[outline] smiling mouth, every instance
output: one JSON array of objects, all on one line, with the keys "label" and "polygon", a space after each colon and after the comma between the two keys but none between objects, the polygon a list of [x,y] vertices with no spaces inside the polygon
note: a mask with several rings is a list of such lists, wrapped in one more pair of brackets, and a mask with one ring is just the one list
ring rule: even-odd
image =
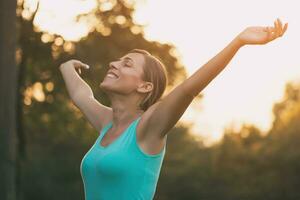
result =
[{"label": "smiling mouth", "polygon": [[119,77],[114,74],[110,73],[109,73],[105,76],[112,79],[118,79]]}]

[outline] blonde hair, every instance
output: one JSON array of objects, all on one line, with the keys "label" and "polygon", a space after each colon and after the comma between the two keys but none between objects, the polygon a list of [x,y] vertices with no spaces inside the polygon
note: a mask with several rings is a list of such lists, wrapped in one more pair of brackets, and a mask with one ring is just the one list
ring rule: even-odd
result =
[{"label": "blonde hair", "polygon": [[152,105],[160,99],[164,92],[168,83],[168,80],[166,70],[164,65],[160,60],[149,53],[148,51],[140,49],[134,49],[129,52],[130,53],[139,53],[143,55],[144,57],[145,63],[143,67],[143,80],[146,81],[151,82],[153,85],[153,90],[149,92],[140,104],[140,108],[145,111]]}]

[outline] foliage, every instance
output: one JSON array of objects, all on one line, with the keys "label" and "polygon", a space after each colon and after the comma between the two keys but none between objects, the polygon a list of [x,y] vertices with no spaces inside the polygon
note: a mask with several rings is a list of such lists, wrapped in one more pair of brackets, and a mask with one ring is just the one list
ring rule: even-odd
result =
[{"label": "foliage", "polygon": [[[169,77],[169,87],[185,77],[185,70],[176,57],[171,54],[174,49],[171,45],[148,41],[144,37],[142,32],[136,32],[138,28],[142,31],[132,20],[133,5],[128,4],[124,1],[117,1],[111,9],[101,13],[98,9],[89,14],[103,22],[105,29],[98,28],[100,23],[94,24],[89,35],[77,42],[65,41],[61,36],[39,31],[33,22],[38,9],[25,19],[21,13],[30,11],[24,2],[19,2],[17,11],[19,34],[17,56],[19,67],[19,88],[20,96],[18,105],[20,110],[19,121],[20,126],[19,131],[20,138],[19,149],[22,156],[21,173],[21,186],[25,199],[75,199],[79,196],[83,197],[83,186],[80,174],[80,161],[98,136],[96,132],[70,100],[61,74],[58,68],[59,64],[71,58],[79,59],[89,64],[91,69],[81,75],[94,91],[94,95],[102,104],[109,104],[108,100],[99,89],[98,85],[103,78],[109,62],[135,48],[145,49],[162,60],[166,67]],[[117,17],[124,16],[126,23],[121,24],[114,20],[113,16]],[[99,1],[99,7],[105,2]]]},{"label": "foliage", "polygon": [[[79,111],[70,100],[60,73],[57,68],[60,63],[71,58],[77,58],[91,65],[91,70],[83,72],[82,76],[94,91],[95,96],[101,103],[109,105],[108,100],[98,87],[107,69],[108,63],[134,48],[146,49],[163,61],[167,68],[171,88],[186,77],[184,69],[177,58],[173,56],[174,46],[146,40],[143,34],[143,28],[133,22],[132,17],[134,6],[123,1],[111,1],[113,6],[107,10],[101,10],[101,5],[108,1],[98,0],[99,8],[90,13],[79,16],[78,20],[91,17],[98,20],[88,35],[77,42],[65,41],[61,36],[37,31],[33,24],[34,14],[26,20],[20,15],[26,7],[22,7],[24,3],[19,3],[18,14],[19,39],[17,55],[20,73],[19,80],[19,91],[21,95],[19,103],[21,112],[19,117],[20,129],[20,150],[23,156],[21,168],[21,183],[24,199],[83,199],[83,186],[79,169],[81,160],[98,135]],[[228,129],[224,131],[224,137],[217,145],[206,147],[192,138],[187,127],[175,127],[169,132],[166,155],[161,171],[155,199],[162,200],[174,199],[237,200],[253,200],[278,199],[293,200],[300,199],[299,185],[300,159],[299,141],[300,137],[300,109],[299,94],[300,86],[288,84],[282,101],[274,105],[274,120],[272,129],[266,135],[253,125],[246,124],[238,131]],[[43,42],[43,38],[48,40]]]}]

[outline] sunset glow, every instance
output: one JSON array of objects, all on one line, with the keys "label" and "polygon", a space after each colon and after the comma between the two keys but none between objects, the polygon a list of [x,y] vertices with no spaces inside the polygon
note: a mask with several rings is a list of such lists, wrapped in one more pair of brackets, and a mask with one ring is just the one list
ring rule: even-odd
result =
[{"label": "sunset glow", "polygon": [[[233,0],[221,1],[196,1],[188,0],[184,1],[158,0],[142,0],[137,2],[134,18],[137,23],[145,25],[146,39],[155,40],[165,43],[171,43],[177,47],[179,58],[186,68],[189,76],[220,51],[239,33],[248,26],[272,26],[273,21],[278,17],[289,24],[289,29],[284,37],[264,46],[246,46],[242,48],[224,70],[201,92],[205,96],[200,102],[195,100],[183,116],[180,121],[191,125],[194,134],[204,137],[208,145],[221,138],[224,127],[234,126],[238,128],[241,123],[253,123],[264,131],[269,130],[272,120],[272,107],[274,103],[282,98],[286,82],[299,79],[300,75],[299,44],[300,27],[299,25],[300,13],[297,8],[296,1],[290,0],[284,1],[268,0],[264,1],[254,0],[247,3],[247,8],[244,1]],[[56,1],[52,0],[40,0],[40,10],[34,23],[42,30],[62,35],[66,40],[77,40],[89,32],[89,21],[75,21],[76,14],[87,13],[96,7],[96,0],[77,1],[73,0]],[[37,85],[35,91],[27,91],[40,101],[44,98],[41,92],[41,88]],[[37,1],[27,0],[29,6],[34,10]],[[42,41],[51,40],[51,36],[43,35]],[[109,9],[110,4],[104,4],[101,9]],[[26,12],[21,14],[25,17],[30,15]],[[50,83],[46,89],[53,89]],[[121,17],[117,20],[122,23]]]}]

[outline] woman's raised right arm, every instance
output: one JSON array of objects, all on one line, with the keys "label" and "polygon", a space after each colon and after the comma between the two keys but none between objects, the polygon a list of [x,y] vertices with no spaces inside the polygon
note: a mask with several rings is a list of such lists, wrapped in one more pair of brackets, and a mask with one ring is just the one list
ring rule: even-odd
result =
[{"label": "woman's raised right arm", "polygon": [[80,74],[80,68],[84,68],[88,69],[90,67],[89,66],[77,60],[70,60],[66,62],[60,65],[59,68],[61,72],[67,88],[67,90],[71,99],[76,103],[76,101],[80,99],[79,98],[83,96],[86,97],[93,97],[93,93],[91,88],[90,87],[78,74],[76,70],[77,68]]},{"label": "woman's raised right arm", "polygon": [[80,74],[80,68],[84,68],[89,69],[88,65],[85,64],[77,60],[71,60],[67,62],[60,65],[59,67],[65,81],[68,92],[73,102],[81,111],[95,129],[99,132],[105,124],[106,124],[111,120],[112,116],[112,109],[98,102],[94,97],[92,90],[88,84],[78,75],[76,69],[78,69]]}]

